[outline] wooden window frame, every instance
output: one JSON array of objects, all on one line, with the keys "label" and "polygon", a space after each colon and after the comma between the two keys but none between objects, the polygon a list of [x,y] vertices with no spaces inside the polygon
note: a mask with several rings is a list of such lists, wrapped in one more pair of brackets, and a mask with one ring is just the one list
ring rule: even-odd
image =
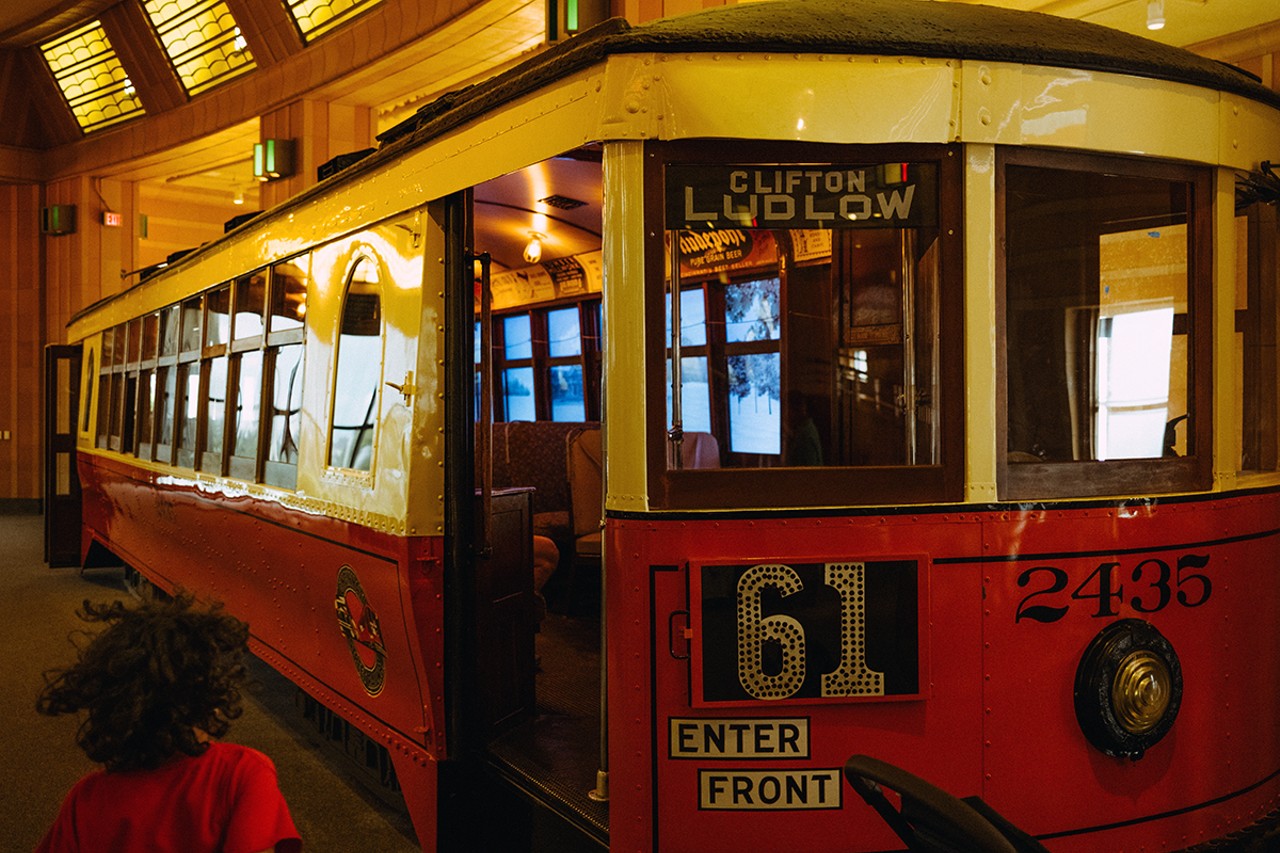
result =
[{"label": "wooden window frame", "polygon": [[664,169],[669,164],[833,163],[924,162],[937,163],[939,188],[939,397],[937,408],[941,438],[936,465],[854,467],[667,469],[665,365],[668,345],[660,333],[646,336],[646,454],[650,506],[656,509],[719,509],[944,503],[964,499],[964,365],[963,150],[962,146],[907,143],[861,145],[733,140],[731,146],[718,139],[647,143],[645,149],[645,328],[665,330]]},{"label": "wooden window frame", "polygon": [[[601,299],[599,293],[586,296],[493,313],[493,365],[495,380],[495,418],[506,422],[509,418],[501,388],[501,378],[506,368],[532,367],[534,381],[535,421],[551,421],[551,371],[552,367],[579,366],[583,372],[583,385],[585,422],[599,421],[601,406],[599,390],[602,359],[602,346],[599,309]],[[548,312],[575,307],[578,312],[581,349],[577,356],[551,356],[548,327]],[[529,358],[507,360],[505,353],[505,317],[529,315],[532,353]]]},{"label": "wooden window frame", "polygon": [[1208,168],[1111,156],[998,147],[996,167],[996,237],[998,247],[1006,246],[1006,168],[1011,165],[1111,174],[1187,183],[1192,194],[1186,218],[1190,237],[1187,267],[1188,366],[1188,411],[1191,416],[1192,455],[1171,459],[1127,459],[1102,461],[1008,462],[1008,414],[1007,256],[1003,249],[996,253],[997,402],[996,432],[997,450],[997,495],[1000,500],[1036,500],[1204,491],[1212,484],[1213,426],[1212,350],[1213,314],[1213,175]]}]

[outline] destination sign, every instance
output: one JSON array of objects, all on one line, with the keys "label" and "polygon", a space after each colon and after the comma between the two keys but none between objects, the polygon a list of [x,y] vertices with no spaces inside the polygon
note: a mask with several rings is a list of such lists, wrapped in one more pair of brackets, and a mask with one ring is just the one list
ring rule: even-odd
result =
[{"label": "destination sign", "polygon": [[938,222],[938,171],[935,163],[889,163],[870,165],[669,165],[666,170],[665,216],[667,230],[760,229],[768,228],[823,229],[884,227],[931,227]]},{"label": "destination sign", "polygon": [[695,669],[695,700],[698,704],[814,701],[919,695],[921,679],[919,665],[922,590],[918,559],[702,565],[694,568],[693,593],[700,606],[693,615],[693,662]]}]

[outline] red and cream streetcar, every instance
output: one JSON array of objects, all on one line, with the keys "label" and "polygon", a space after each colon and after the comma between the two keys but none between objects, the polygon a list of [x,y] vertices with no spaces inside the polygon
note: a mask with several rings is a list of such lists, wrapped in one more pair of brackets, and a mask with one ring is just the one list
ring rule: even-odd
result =
[{"label": "red and cream streetcar", "polygon": [[[78,450],[85,561],[110,553],[151,584],[221,600],[251,623],[255,652],[306,691],[307,704],[400,790],[424,849],[522,849],[551,823],[612,851],[883,851],[904,843],[849,782],[876,775],[866,755],[958,797],[976,797],[1051,851],[1181,850],[1265,827],[1280,803],[1280,505],[1276,198],[1280,97],[1242,71],[1082,22],[969,5],[890,0],[787,0],[725,7],[635,27],[612,21],[433,105],[383,136],[375,153],[77,316],[68,332],[81,366]],[[544,588],[533,552],[556,544],[560,563]],[[966,817],[932,827],[966,847]]]}]

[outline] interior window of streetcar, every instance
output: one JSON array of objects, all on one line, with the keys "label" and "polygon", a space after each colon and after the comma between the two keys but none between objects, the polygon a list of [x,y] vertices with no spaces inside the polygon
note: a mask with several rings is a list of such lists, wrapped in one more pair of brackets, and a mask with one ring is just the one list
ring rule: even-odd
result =
[{"label": "interior window of streetcar", "polygon": [[[701,162],[711,149],[702,147],[685,161],[682,148],[663,169],[663,362],[667,484],[677,504],[730,505],[753,501],[749,488],[785,488],[799,503],[848,503],[848,488],[858,488],[859,501],[922,500],[957,487],[956,471],[943,474],[944,463],[958,464],[961,448],[948,442],[941,397],[944,373],[953,372],[952,391],[959,399],[959,302],[942,305],[943,275],[959,275],[958,265],[945,259],[958,248],[958,177],[944,149],[922,147],[861,149],[796,147],[794,159]],[[955,357],[943,359],[944,326],[954,328],[945,338]],[[742,471],[757,471],[768,478],[743,479]],[[948,426],[959,430],[959,415]]]},{"label": "interior window of streetcar", "polygon": [[[571,303],[514,312],[506,311],[493,317],[495,375],[498,387],[495,393],[495,419],[506,421],[547,420],[565,422],[581,422],[598,418],[599,404],[597,389],[589,377],[596,376],[600,350],[598,333],[600,302],[597,297]],[[476,418],[479,418],[480,372],[480,326],[478,321],[475,328],[476,390]]]},{"label": "interior window of streetcar", "polygon": [[[1027,496],[1019,489],[1031,487],[1066,494],[1096,494],[1189,487],[1208,469],[1176,461],[1196,455],[1209,424],[1207,388],[1208,370],[1196,385],[1197,364],[1207,364],[1208,324],[1208,224],[1196,207],[1208,199],[1207,175],[1182,168],[1020,152],[1009,155],[1003,169],[1004,270],[1005,452],[1005,497]],[[1109,463],[1107,467],[1072,468],[1086,463]],[[1163,461],[1173,463],[1164,474],[1158,473]]]}]

